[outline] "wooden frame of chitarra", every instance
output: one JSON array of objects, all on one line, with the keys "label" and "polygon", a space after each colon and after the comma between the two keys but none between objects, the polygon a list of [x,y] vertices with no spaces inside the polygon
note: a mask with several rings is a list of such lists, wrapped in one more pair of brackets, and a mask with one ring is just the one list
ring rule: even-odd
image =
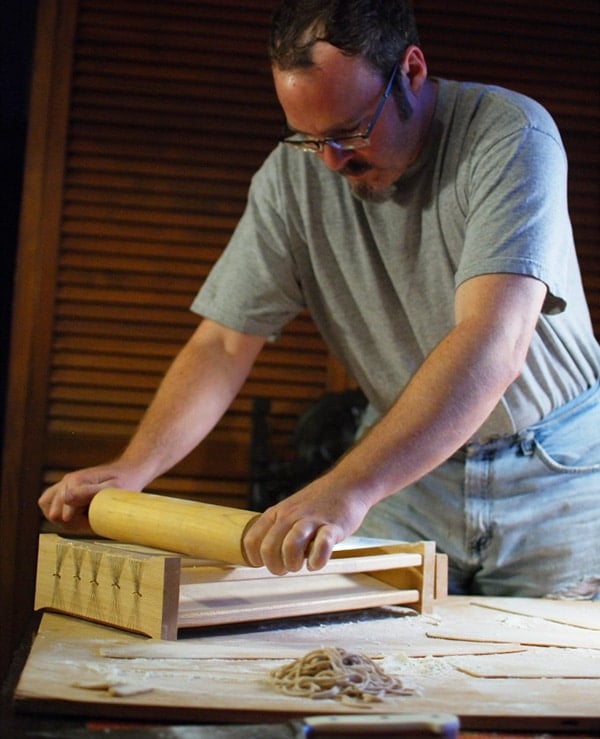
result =
[{"label": "wooden frame of chitarra", "polygon": [[181,555],[135,545],[86,539],[67,538],[54,534],[41,534],[39,540],[35,608],[61,612],[157,638],[175,640],[179,629],[332,612],[387,605],[407,605],[421,612],[431,612],[433,600],[445,597],[447,590],[447,562],[444,555],[436,554],[434,542],[389,543],[338,549],[324,570],[316,572],[301,571],[281,577],[272,575],[264,568],[255,568],[205,560],[193,560]]}]

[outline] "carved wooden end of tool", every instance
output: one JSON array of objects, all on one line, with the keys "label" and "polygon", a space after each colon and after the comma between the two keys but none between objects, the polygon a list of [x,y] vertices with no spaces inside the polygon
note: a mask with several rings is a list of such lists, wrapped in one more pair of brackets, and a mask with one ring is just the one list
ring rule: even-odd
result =
[{"label": "carved wooden end of tool", "polygon": [[446,566],[444,555],[436,555],[434,542],[403,543],[351,538],[336,550],[327,566],[318,572],[302,571],[274,577],[265,569],[245,565],[242,542],[244,531],[257,514],[252,512],[147,494],[109,489],[97,494],[90,508],[90,523],[97,534],[117,541],[81,539],[50,534],[40,535],[36,587],[35,608],[58,611],[162,639],[177,639],[177,629],[308,615],[387,605],[406,605],[423,612],[430,612],[434,599],[446,596]]}]

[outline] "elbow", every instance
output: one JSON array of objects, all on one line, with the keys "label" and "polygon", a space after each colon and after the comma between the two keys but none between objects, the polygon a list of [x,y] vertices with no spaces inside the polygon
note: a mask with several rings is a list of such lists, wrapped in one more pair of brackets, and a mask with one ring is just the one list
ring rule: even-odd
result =
[{"label": "elbow", "polygon": [[530,343],[517,341],[503,345],[498,355],[500,361],[495,363],[498,382],[501,387],[502,393],[515,381],[519,378],[524,368]]}]

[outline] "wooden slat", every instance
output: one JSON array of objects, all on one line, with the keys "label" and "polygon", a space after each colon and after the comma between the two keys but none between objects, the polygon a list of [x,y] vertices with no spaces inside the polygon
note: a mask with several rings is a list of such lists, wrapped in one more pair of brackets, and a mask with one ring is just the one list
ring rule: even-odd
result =
[{"label": "wooden slat", "polygon": [[[52,429],[62,433],[69,429],[108,431],[132,424],[146,395],[133,388],[153,388],[170,357],[172,348],[145,355],[138,343],[137,352],[114,352],[105,339],[103,369],[96,368],[102,353],[84,349],[93,338],[108,336],[101,323],[114,326],[121,312],[121,326],[172,324],[176,327],[192,322],[187,316],[176,319],[176,312],[186,310],[191,297],[222,249],[243,208],[248,181],[278,133],[281,115],[276,105],[264,53],[249,32],[250,16],[260,27],[263,46],[268,15],[254,3],[245,8],[237,5],[234,18],[219,4],[152,5],[135,3],[83,2],[79,12],[78,45],[75,52],[72,105],[63,226],[64,245],[57,306],[57,326],[69,328],[72,352],[68,352],[62,335],[57,331],[52,377],[50,414]],[[260,392],[302,401],[323,389],[327,378],[327,356],[322,347],[314,355],[315,334],[313,329],[297,334],[311,344],[296,356],[284,346],[260,360],[240,398]],[[214,432],[235,437],[235,427],[248,430],[249,406],[241,416],[233,409]],[[93,386],[96,403],[102,409],[94,420],[84,393]],[[111,417],[110,408],[117,410],[122,403],[128,404],[127,420]],[[311,366],[324,368],[311,374],[300,368],[309,358],[305,351],[312,351]],[[260,72],[242,59],[261,56]],[[139,242],[149,244],[149,258],[144,256]],[[119,329],[121,341],[129,341],[128,330]],[[114,385],[117,402],[106,396]],[[267,387],[271,382],[280,386],[274,394]],[[278,358],[278,364],[269,364],[269,356]]]},{"label": "wooden slat", "polygon": [[39,518],[35,500],[40,487],[45,447],[44,435],[47,379],[53,318],[52,309],[60,212],[60,197],[64,180],[63,168],[68,117],[67,112],[76,3],[60,10],[54,0],[38,3],[38,29],[32,72],[28,134],[13,307],[12,338],[6,412],[6,431],[3,447],[0,505],[0,537],[2,556],[0,601],[4,604],[2,634],[0,641],[1,670],[4,676],[25,628],[30,621],[31,598],[33,590],[35,551]]}]

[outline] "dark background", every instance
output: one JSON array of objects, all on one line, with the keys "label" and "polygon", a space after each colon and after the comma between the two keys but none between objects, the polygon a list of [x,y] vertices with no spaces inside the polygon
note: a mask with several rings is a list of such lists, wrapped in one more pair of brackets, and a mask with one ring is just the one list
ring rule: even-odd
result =
[{"label": "dark background", "polygon": [[33,40],[37,0],[2,0],[0,7],[0,173],[1,180],[0,219],[1,236],[0,246],[0,438],[4,432],[7,369],[9,348],[11,308],[16,250],[18,238],[18,227],[27,121]]}]

